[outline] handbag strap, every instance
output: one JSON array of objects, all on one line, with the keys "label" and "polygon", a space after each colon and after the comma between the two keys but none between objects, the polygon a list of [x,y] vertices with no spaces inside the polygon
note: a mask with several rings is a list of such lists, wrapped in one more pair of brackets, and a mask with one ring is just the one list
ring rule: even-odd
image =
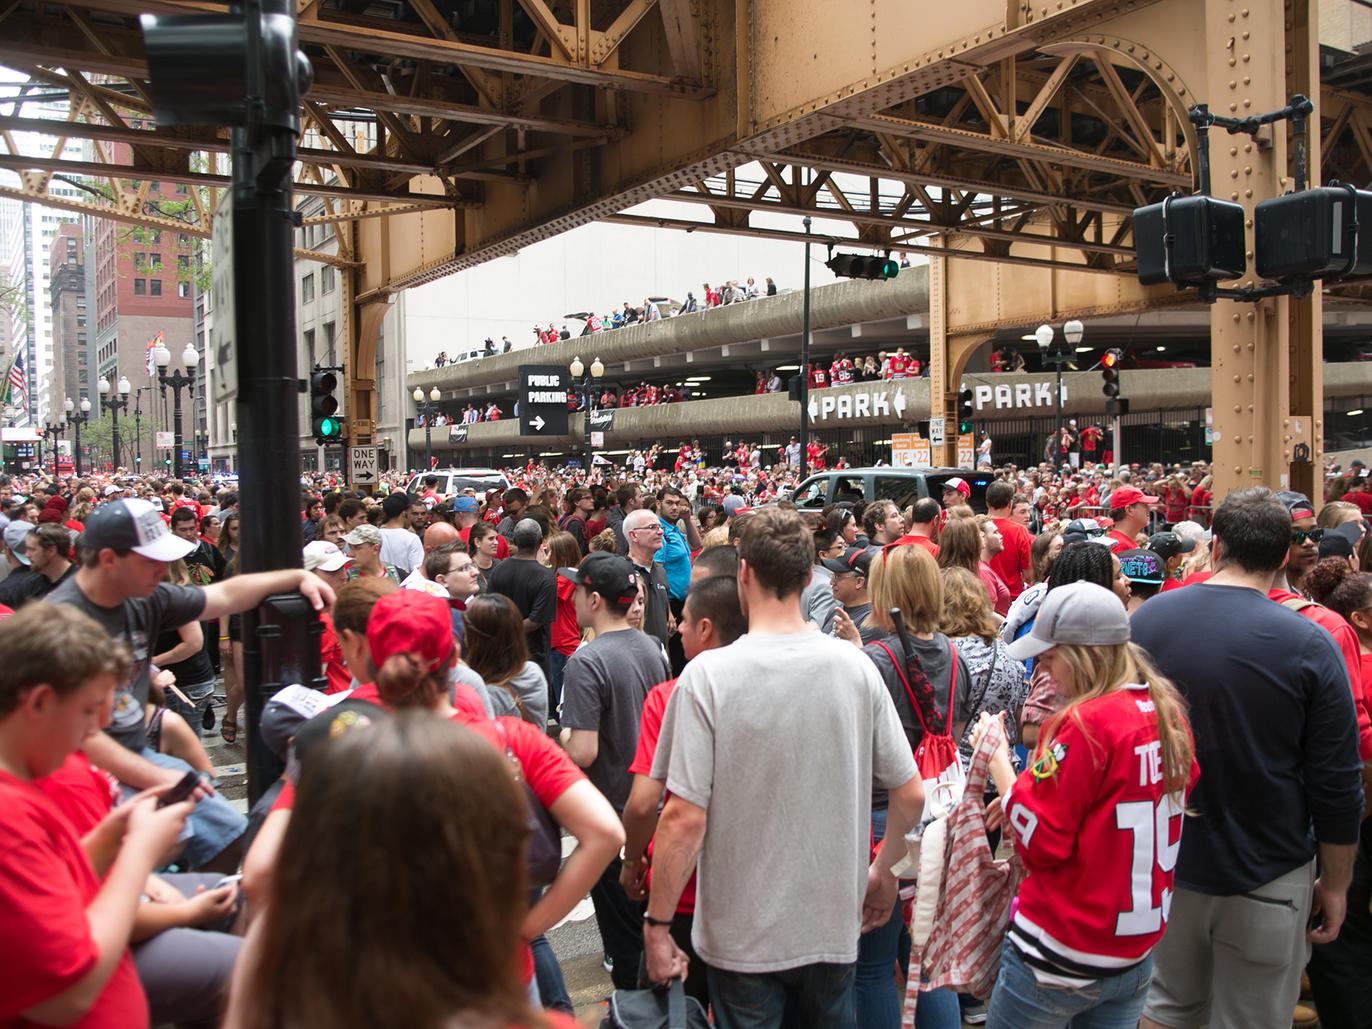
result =
[{"label": "handbag strap", "polygon": [[958,665],[958,654],[955,646],[950,638],[946,638],[950,657],[950,678],[948,696],[948,703],[945,735],[952,736],[951,731],[953,724],[953,715],[955,708],[955,688]]},{"label": "handbag strap", "polygon": [[668,1012],[667,1029],[689,1029],[686,1000],[686,996],[684,988],[684,978],[675,978],[670,981],[668,992]]}]

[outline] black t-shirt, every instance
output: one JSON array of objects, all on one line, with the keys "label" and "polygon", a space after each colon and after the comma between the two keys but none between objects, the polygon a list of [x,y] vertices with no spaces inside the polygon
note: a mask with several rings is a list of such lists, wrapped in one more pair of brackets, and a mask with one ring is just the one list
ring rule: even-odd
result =
[{"label": "black t-shirt", "polygon": [[45,576],[27,567],[13,569],[0,583],[0,603],[12,608],[17,609],[26,602],[44,593],[51,585]]},{"label": "black t-shirt", "polygon": [[557,610],[556,573],[536,561],[511,557],[494,566],[488,574],[488,592],[504,594],[512,600],[525,618],[538,623],[538,629],[526,634],[530,660],[537,663],[551,682],[549,659],[551,628]]},{"label": "black t-shirt", "polygon": [[136,753],[145,746],[144,708],[148,700],[150,647],[165,627],[177,627],[199,618],[205,607],[204,592],[198,588],[159,584],[151,596],[126,599],[119,606],[107,608],[94,604],[78,588],[76,577],[72,576],[46,597],[45,602],[71,605],[93,618],[113,637],[129,644],[133,660],[129,680],[116,687],[112,721],[106,730],[113,739]]}]

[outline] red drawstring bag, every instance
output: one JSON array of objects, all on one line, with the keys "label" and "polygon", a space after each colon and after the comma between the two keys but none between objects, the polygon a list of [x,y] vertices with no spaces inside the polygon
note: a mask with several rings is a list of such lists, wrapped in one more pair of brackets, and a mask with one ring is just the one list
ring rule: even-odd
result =
[{"label": "red drawstring bag", "polygon": [[951,660],[947,715],[944,726],[930,728],[905,672],[904,661],[897,660],[892,650],[883,641],[873,641],[889,655],[923,731],[923,737],[913,753],[924,788],[925,801],[924,822],[951,812],[962,795],[966,780],[957,744],[952,734],[957,668],[957,653],[950,640],[949,647]]}]

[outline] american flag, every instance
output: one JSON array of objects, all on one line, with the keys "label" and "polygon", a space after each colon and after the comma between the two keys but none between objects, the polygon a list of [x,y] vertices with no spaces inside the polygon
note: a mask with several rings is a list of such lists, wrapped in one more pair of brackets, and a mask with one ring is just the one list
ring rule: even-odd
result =
[{"label": "american flag", "polygon": [[[27,401],[26,390],[26,382],[23,367],[23,356],[22,351],[17,354],[9,369],[5,389],[5,403],[17,406],[25,406]],[[17,397],[24,397],[22,402]]]}]

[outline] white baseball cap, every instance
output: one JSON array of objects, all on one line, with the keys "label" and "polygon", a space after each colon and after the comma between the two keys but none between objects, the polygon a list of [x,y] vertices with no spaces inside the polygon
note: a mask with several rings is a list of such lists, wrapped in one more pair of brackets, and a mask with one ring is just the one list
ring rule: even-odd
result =
[{"label": "white baseball cap", "polygon": [[185,557],[199,545],[171,533],[157,508],[148,501],[130,498],[108,502],[96,508],[86,520],[80,539],[80,546],[98,549],[129,550],[153,560],[168,562]]},{"label": "white baseball cap", "polygon": [[303,547],[303,564],[306,571],[321,571],[330,572],[339,570],[352,562],[352,558],[344,554],[335,544],[325,541],[312,541]]}]

